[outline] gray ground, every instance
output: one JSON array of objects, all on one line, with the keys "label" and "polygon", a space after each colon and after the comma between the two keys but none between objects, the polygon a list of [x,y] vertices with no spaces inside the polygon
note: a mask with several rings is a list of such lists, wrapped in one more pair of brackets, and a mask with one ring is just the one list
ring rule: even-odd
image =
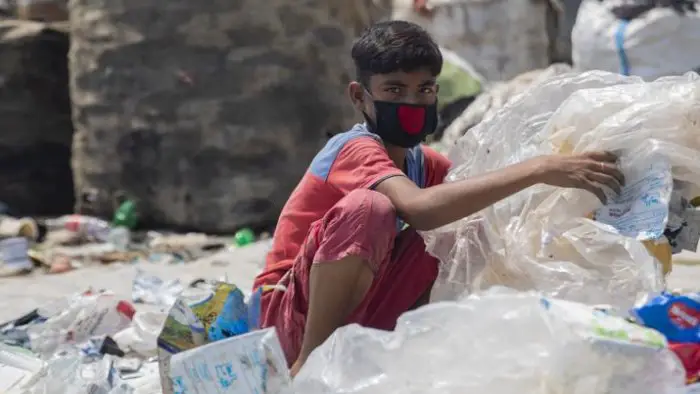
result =
[{"label": "gray ground", "polygon": [[[67,273],[55,275],[38,275],[0,279],[0,322],[19,316],[51,300],[82,291],[91,286],[96,289],[109,289],[130,300],[132,283],[137,267],[165,279],[179,279],[184,283],[199,278],[215,279],[225,277],[245,290],[250,289],[254,278],[262,266],[265,253],[269,246],[269,241],[263,241],[258,243],[188,264],[170,265],[144,264],[134,265],[117,264],[86,267]],[[685,253],[677,256],[677,261],[685,264],[676,264],[668,282],[671,289],[700,289],[700,265],[692,265],[700,262],[700,254],[692,253]]]}]

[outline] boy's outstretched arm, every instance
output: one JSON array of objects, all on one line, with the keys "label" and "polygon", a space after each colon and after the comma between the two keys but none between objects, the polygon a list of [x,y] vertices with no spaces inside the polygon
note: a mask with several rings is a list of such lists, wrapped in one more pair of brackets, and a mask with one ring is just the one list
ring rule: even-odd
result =
[{"label": "boy's outstretched arm", "polygon": [[489,173],[468,179],[421,189],[406,177],[392,177],[382,181],[375,188],[390,199],[403,219],[417,230],[430,230],[456,221],[479,211],[509,196],[536,184],[542,183],[560,187],[584,189],[596,194],[600,200],[605,202],[604,185],[619,193],[624,180],[623,176],[616,165],[617,156],[606,152],[593,152],[579,155],[556,155],[539,157]]}]

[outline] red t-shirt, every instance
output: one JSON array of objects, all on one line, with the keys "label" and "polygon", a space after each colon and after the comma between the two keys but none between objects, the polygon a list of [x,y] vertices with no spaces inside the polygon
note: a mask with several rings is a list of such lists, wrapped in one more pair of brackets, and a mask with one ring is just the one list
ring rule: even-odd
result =
[{"label": "red t-shirt", "polygon": [[[267,256],[264,271],[255,279],[254,288],[264,285],[275,285],[291,267],[313,222],[322,218],[328,210],[352,190],[363,188],[372,188],[389,177],[406,175],[394,163],[388,155],[381,141],[367,131],[364,125],[358,124],[351,130],[333,137],[313,160],[309,168],[283,208],[274,235],[272,248]],[[419,146],[411,149],[421,149],[423,158],[422,178],[425,188],[442,183],[450,167],[450,163],[448,159],[427,146]]]}]

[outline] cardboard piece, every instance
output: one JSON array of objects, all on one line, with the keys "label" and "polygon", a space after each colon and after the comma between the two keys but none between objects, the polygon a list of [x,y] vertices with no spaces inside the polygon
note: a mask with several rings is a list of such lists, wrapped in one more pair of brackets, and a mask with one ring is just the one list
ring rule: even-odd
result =
[{"label": "cardboard piece", "polygon": [[195,298],[184,295],[177,300],[171,309],[158,338],[159,371],[163,394],[180,394],[214,392],[218,393],[227,392],[245,394],[283,394],[290,386],[290,379],[285,357],[274,329],[259,330],[213,342],[216,331],[217,317],[232,312],[223,310],[234,305],[230,300],[243,297],[242,292],[232,284],[220,283],[208,294],[201,294]]}]

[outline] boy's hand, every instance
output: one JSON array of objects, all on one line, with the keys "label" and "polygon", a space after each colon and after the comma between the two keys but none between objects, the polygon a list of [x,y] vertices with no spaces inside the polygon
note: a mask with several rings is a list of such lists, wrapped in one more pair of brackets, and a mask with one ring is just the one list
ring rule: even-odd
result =
[{"label": "boy's hand", "polygon": [[616,164],[617,156],[608,152],[591,152],[578,155],[554,155],[537,158],[537,166],[538,180],[542,183],[561,187],[583,189],[594,193],[604,204],[607,200],[602,186],[607,186],[618,194],[624,182],[624,177]]}]

